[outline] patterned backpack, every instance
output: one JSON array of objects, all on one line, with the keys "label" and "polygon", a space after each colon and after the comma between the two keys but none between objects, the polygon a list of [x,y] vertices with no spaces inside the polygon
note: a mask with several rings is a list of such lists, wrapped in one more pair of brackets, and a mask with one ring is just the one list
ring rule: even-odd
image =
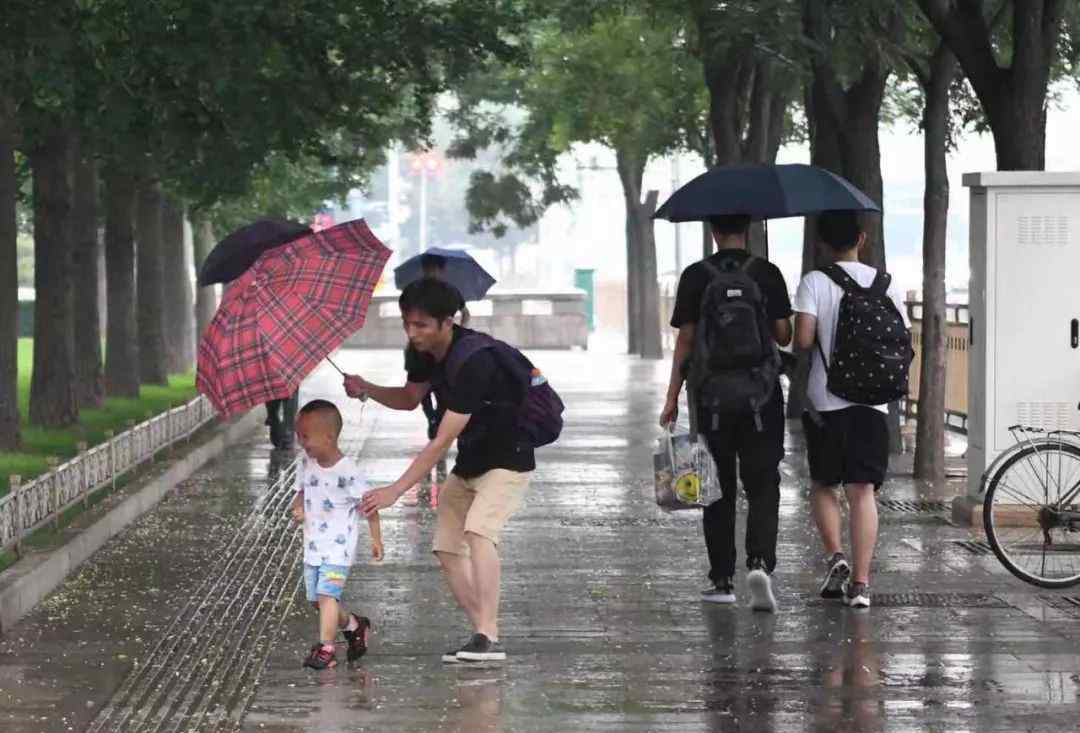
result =
[{"label": "patterned backpack", "polygon": [[870,405],[885,404],[908,396],[909,370],[914,354],[910,332],[895,304],[887,293],[892,278],[887,272],[879,271],[870,287],[864,289],[839,264],[832,264],[821,271],[845,291],[840,301],[831,359],[826,359],[819,342],[818,347],[826,370],[828,391],[841,398],[857,404]]}]

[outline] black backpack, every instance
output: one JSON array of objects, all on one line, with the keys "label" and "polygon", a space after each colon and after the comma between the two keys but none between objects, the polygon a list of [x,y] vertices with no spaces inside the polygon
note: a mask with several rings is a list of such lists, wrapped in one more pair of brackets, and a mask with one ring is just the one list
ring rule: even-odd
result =
[{"label": "black backpack", "polygon": [[748,271],[757,259],[752,256],[740,263],[734,258],[723,259],[718,267],[706,259],[702,263],[712,277],[702,296],[690,366],[689,378],[698,409],[713,414],[713,429],[718,427],[720,416],[753,414],[758,431],[762,431],[761,408],[772,399],[780,372],[780,358],[767,317],[765,296]]},{"label": "black backpack", "polygon": [[891,280],[889,273],[879,271],[870,287],[864,288],[841,267],[835,263],[821,271],[844,290],[839,306],[831,359],[826,359],[819,341],[818,346],[827,375],[827,388],[834,395],[854,403],[868,405],[885,404],[908,396],[909,370],[914,354],[910,332],[895,304],[887,293]]}]

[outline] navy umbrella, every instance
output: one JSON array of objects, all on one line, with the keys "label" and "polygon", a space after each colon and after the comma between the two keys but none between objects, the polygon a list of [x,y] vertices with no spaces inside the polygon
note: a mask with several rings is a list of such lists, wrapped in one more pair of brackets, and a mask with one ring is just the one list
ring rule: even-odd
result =
[{"label": "navy umbrella", "polygon": [[800,164],[783,165],[757,165],[716,167],[700,175],[676,191],[656,212],[654,217],[674,222],[702,221],[714,216],[744,214],[756,220],[803,216],[833,210],[880,212],[880,206],[844,178],[822,168]]},{"label": "navy umbrella", "polygon": [[424,252],[405,261],[394,270],[395,285],[399,290],[424,276],[422,261],[427,254],[443,258],[445,268],[441,276],[446,281],[455,286],[466,301],[474,301],[483,299],[488,291],[497,281],[466,252],[462,250],[433,247]]},{"label": "navy umbrella", "polygon": [[264,218],[236,230],[220,241],[208,255],[199,272],[198,281],[199,286],[230,282],[246,272],[264,252],[312,233],[311,228],[298,222],[282,219]]}]

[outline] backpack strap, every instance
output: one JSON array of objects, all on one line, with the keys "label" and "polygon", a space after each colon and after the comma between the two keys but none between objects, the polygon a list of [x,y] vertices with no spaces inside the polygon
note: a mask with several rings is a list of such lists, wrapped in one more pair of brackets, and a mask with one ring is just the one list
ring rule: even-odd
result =
[{"label": "backpack strap", "polygon": [[879,270],[876,275],[874,280],[869,289],[871,293],[877,296],[885,296],[891,283],[891,275],[884,271]]},{"label": "backpack strap", "polygon": [[[517,402],[506,403],[506,406],[518,407],[528,394],[529,382],[523,373],[524,365],[515,364],[515,358],[519,353],[508,345],[487,334],[475,331],[468,330],[452,348],[447,358],[444,369],[446,386],[451,390],[463,366],[472,356],[488,348],[493,352],[496,367],[507,373],[521,390],[521,399]],[[527,361],[522,354],[521,359]]]},{"label": "backpack strap", "polygon": [[847,293],[854,292],[868,292],[874,295],[881,296],[886,295],[891,282],[891,275],[883,270],[877,270],[874,281],[867,289],[863,287],[843,268],[838,264],[834,263],[820,270]]},{"label": "backpack strap", "polygon": [[821,269],[822,273],[844,290],[845,294],[853,292],[862,292],[864,288],[836,262]]},{"label": "backpack strap", "polygon": [[456,379],[463,365],[474,355],[480,351],[494,346],[494,339],[484,334],[471,330],[467,330],[450,349],[444,368],[446,386],[452,386]]}]

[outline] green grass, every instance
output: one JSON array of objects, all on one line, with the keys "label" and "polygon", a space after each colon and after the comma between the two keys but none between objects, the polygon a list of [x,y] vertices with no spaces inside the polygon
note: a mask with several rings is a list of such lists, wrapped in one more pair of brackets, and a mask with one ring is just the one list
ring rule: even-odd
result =
[{"label": "green grass", "polygon": [[76,455],[78,442],[85,442],[91,447],[105,441],[105,431],[120,432],[126,428],[127,421],[141,422],[150,414],[157,414],[188,401],[196,395],[194,373],[170,376],[168,386],[142,386],[139,399],[121,398],[108,398],[102,408],[80,410],[80,423],[65,429],[48,429],[29,426],[26,421],[29,413],[29,397],[33,355],[33,339],[19,339],[19,408],[23,421],[22,432],[23,446],[19,452],[0,452],[0,496],[9,490],[8,477],[13,474],[20,475],[24,481],[47,471],[47,458],[56,457],[63,460]]}]

